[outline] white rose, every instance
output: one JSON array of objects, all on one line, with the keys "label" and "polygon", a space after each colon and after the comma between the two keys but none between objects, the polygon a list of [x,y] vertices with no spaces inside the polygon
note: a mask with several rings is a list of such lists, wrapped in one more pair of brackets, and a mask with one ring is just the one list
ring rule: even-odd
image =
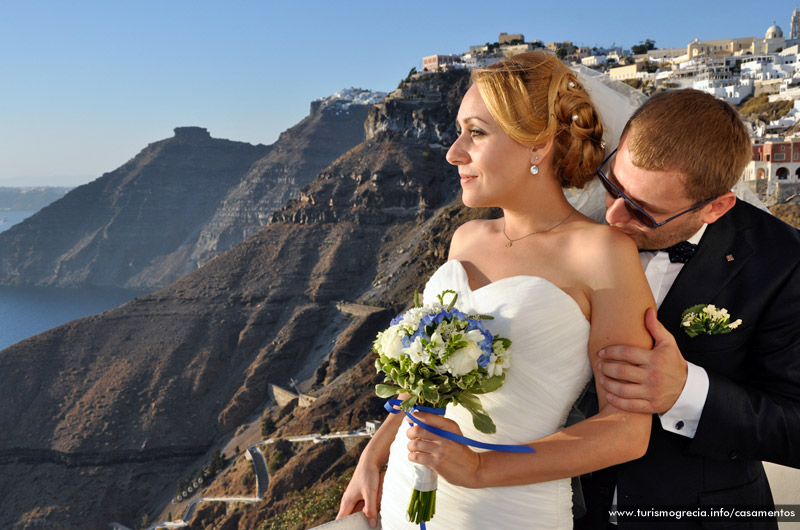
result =
[{"label": "white rose", "polygon": [[424,351],[420,337],[417,337],[411,345],[403,350],[403,354],[404,353],[409,356],[409,357],[413,363],[426,362],[427,364],[427,359],[428,355]]},{"label": "white rose", "polygon": [[478,366],[477,360],[483,353],[480,347],[472,341],[468,345],[454,352],[450,358],[448,363],[451,369],[451,373],[455,376],[459,376],[464,375],[477,368]]},{"label": "white rose", "polygon": [[380,342],[381,353],[386,356],[395,360],[400,360],[402,353],[402,340],[403,334],[400,326],[396,325],[390,327],[381,333]]}]

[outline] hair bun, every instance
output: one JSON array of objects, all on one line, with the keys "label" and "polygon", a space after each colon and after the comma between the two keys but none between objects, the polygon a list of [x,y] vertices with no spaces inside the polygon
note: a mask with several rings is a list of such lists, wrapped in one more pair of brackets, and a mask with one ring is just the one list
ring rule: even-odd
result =
[{"label": "hair bun", "polygon": [[558,120],[554,140],[559,147],[554,158],[554,164],[560,166],[559,176],[563,187],[576,187],[581,188],[594,177],[596,167],[601,163],[604,157],[604,149],[602,145],[603,129],[601,120],[588,94],[573,72],[566,68],[558,77],[554,76],[557,88],[554,97],[554,117]]},{"label": "hair bun", "polygon": [[533,147],[553,140],[552,156],[555,175],[564,187],[582,187],[593,178],[595,169],[603,160],[605,150],[601,147],[603,130],[599,116],[586,91],[574,73],[552,53],[541,51],[534,51],[518,55],[485,68],[473,70],[472,79],[478,86],[482,97],[492,115],[504,131],[512,138],[522,144]]}]

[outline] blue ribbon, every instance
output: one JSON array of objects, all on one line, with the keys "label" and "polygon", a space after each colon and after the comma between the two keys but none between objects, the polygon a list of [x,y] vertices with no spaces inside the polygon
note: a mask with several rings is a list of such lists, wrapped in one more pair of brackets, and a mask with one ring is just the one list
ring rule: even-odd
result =
[{"label": "blue ribbon", "polygon": [[[426,423],[413,416],[408,412],[404,412],[411,424],[418,425],[427,431],[447,439],[464,445],[503,452],[526,453],[535,453],[534,449],[526,445],[494,444],[477,441],[433,426]],[[445,414],[445,408],[433,408],[420,405],[415,405],[410,412],[420,411],[442,416]],[[394,407],[399,407],[403,401],[395,398],[391,398],[383,406],[389,413],[394,414],[401,412],[401,409]],[[420,522],[420,530],[426,530],[425,522]]]},{"label": "blue ribbon", "polygon": [[[527,445],[495,444],[482,442],[465,437],[430,425],[413,416],[408,412],[404,412],[410,422],[421,427],[425,430],[449,440],[465,445],[489,450],[493,450],[502,452],[525,453],[535,453],[534,449]],[[392,414],[396,414],[402,411],[398,408],[402,401],[393,397],[385,403],[384,408]],[[430,413],[438,415],[444,415],[446,409],[442,408],[434,408],[416,405],[411,412],[417,411]]]}]

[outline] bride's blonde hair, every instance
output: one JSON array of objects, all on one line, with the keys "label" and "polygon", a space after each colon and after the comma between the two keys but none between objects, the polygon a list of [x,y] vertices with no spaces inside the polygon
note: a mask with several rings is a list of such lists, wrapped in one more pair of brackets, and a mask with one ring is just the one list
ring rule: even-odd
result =
[{"label": "bride's blonde hair", "polygon": [[541,145],[553,138],[553,166],[562,186],[581,188],[594,177],[596,169],[604,158],[603,127],[599,116],[587,93],[578,81],[574,73],[553,54],[541,50],[517,55],[484,68],[473,70],[472,81],[477,87],[489,111],[502,129],[517,142],[530,147]]}]

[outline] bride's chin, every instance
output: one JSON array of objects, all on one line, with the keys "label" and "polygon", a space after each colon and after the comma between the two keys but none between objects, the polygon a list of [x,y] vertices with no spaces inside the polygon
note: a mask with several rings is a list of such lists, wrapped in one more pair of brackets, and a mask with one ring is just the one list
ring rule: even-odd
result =
[{"label": "bride's chin", "polygon": [[488,207],[490,206],[485,199],[483,200],[475,194],[468,191],[462,191],[461,198],[462,202],[466,207],[473,208]]},{"label": "bride's chin", "polygon": [[471,208],[476,208],[485,207],[485,205],[484,205],[479,202],[474,200],[475,199],[466,198],[462,196],[462,202],[466,207]]}]

